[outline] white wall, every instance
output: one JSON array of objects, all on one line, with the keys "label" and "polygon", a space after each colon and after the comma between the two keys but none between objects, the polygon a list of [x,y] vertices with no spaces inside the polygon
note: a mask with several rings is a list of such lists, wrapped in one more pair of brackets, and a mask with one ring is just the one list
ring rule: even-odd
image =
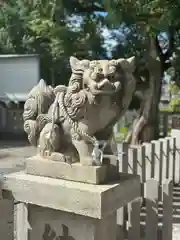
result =
[{"label": "white wall", "polygon": [[21,55],[17,56],[1,56],[0,54],[0,98],[4,98],[6,96],[4,92],[11,93],[27,93],[31,90],[34,85],[36,85],[40,78],[39,73],[39,57],[37,56],[25,56]]}]

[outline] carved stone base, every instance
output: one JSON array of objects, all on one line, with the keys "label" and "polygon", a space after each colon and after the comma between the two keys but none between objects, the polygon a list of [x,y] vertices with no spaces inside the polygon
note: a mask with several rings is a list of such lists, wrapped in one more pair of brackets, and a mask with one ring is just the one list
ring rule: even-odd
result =
[{"label": "carved stone base", "polygon": [[79,163],[74,163],[70,165],[70,164],[62,162],[49,160],[48,159],[44,159],[38,156],[33,156],[35,157],[28,158],[26,161],[26,173],[29,174],[39,176],[48,177],[67,180],[79,182],[81,182],[93,184],[103,184],[108,182],[112,180],[116,180],[118,177],[118,170],[117,166],[113,163],[111,163],[115,158],[115,156],[113,160],[113,156],[105,157],[104,162],[105,162],[103,166],[83,166]]},{"label": "carved stone base", "polygon": [[[123,239],[125,238],[116,238],[116,230],[118,230],[118,237],[119,237],[119,227],[116,225],[117,219],[121,220],[121,214],[116,218],[116,213],[118,209],[126,205],[132,201],[140,197],[140,192],[141,188],[139,176],[127,174],[120,174],[119,180],[103,185],[97,185],[75,182],[59,179],[29,175],[23,172],[17,172],[5,175],[2,185],[3,189],[6,194],[11,193],[10,197],[21,203],[23,202],[27,204],[28,216],[29,235],[28,238],[21,234],[18,239],[41,240],[110,240]],[[139,217],[139,207],[136,203],[136,208],[131,208],[131,212],[136,212]],[[26,223],[25,218],[23,218],[22,225],[25,229]],[[134,224],[135,232],[138,232],[138,225]],[[133,237],[131,239],[140,239],[140,237]],[[5,240],[7,238],[0,238],[0,239]],[[134,220],[130,219],[133,224]]]},{"label": "carved stone base", "polygon": [[116,234],[117,228],[116,221],[117,217],[116,216],[116,212],[109,214],[106,218],[100,219],[95,219],[84,216],[79,215],[65,212],[61,211],[56,211],[52,209],[48,208],[38,207],[40,206],[29,205],[29,221],[31,229],[29,232],[29,240],[60,240],[103,240],[116,240]]}]

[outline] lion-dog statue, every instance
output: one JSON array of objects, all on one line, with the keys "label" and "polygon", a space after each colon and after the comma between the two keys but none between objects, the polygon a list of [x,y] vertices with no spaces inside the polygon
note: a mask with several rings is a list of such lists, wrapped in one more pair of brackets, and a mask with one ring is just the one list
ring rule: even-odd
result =
[{"label": "lion-dog statue", "polygon": [[[90,166],[100,166],[102,163],[102,150],[104,154],[112,154],[111,145],[111,141],[113,134],[113,127],[128,108],[136,87],[136,81],[133,75],[135,68],[135,56],[127,59],[122,58],[115,60],[79,60],[73,56],[69,58],[72,72],[68,86],[59,85],[54,88],[48,85],[42,80],[31,90],[25,103],[23,116],[24,122],[24,129],[28,136],[29,142],[33,145],[37,147],[39,156],[47,159],[57,161],[62,161],[71,164],[75,162],[79,162],[83,165]],[[103,149],[99,146],[103,142]]]}]

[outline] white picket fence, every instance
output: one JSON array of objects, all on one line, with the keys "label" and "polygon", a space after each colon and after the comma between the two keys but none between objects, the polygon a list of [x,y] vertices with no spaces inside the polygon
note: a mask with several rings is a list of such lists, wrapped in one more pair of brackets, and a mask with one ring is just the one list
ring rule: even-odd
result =
[{"label": "white picket fence", "polygon": [[[120,167],[119,165],[120,172],[136,174],[140,175],[141,181],[141,200],[135,204],[128,204],[118,215],[121,225],[121,237],[117,240],[124,239],[133,240],[133,239],[156,240],[172,240],[172,233],[173,223],[180,223],[180,189],[178,185],[180,181],[180,154],[178,146],[180,146],[180,138],[172,137],[166,137],[150,143],[145,143],[139,146],[131,146],[126,143],[122,143],[118,144],[119,159]],[[175,134],[177,133],[175,129]]]}]

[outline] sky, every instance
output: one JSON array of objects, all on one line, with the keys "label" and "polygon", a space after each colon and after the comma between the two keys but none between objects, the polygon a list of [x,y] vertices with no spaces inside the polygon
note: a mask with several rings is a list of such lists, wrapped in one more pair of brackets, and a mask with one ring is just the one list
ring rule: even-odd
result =
[{"label": "sky", "polygon": [[100,12],[96,11],[95,13],[94,11],[95,15],[105,17],[109,14],[106,12]]},{"label": "sky", "polygon": [[[104,46],[108,49],[106,50],[109,50],[109,52],[117,45],[117,41],[112,39],[111,35],[112,31],[112,30],[107,29],[109,28],[104,28],[102,32],[102,34],[105,40],[104,42]],[[109,14],[106,12],[95,12],[94,11],[95,15],[105,17]]]},{"label": "sky", "polygon": [[[112,34],[114,31],[119,32],[118,30],[110,30],[107,28],[103,28],[102,31],[102,35],[104,38],[104,47],[108,50],[106,51],[110,53],[113,48],[117,45],[117,41],[112,39]],[[72,28],[77,28],[77,30],[80,25],[82,21],[82,17],[80,16],[77,17],[76,15],[74,16],[68,17],[69,26],[74,27]],[[94,13],[98,16],[102,16],[105,17],[109,14],[106,12],[96,12]]]},{"label": "sky", "polygon": [[[119,38],[119,39],[123,40],[124,39],[125,41],[125,36],[123,33],[122,29],[122,25],[118,28],[120,29],[111,29],[111,30],[106,27],[105,27],[102,29],[101,30],[102,33],[101,33],[104,39],[104,46],[107,50],[107,53],[109,57],[111,57],[111,53],[113,49],[118,43],[116,39],[113,39],[113,38],[112,34],[115,33]],[[70,18],[69,19],[69,25],[73,26],[74,28],[78,28],[83,20],[81,16],[74,16]],[[168,37],[166,33],[161,33],[161,36],[159,36],[159,40],[161,40],[161,43],[164,44],[164,42],[168,41]],[[98,16],[101,16],[106,18],[108,14],[107,12],[96,12],[94,13]],[[165,50],[166,52],[166,49]]]}]

